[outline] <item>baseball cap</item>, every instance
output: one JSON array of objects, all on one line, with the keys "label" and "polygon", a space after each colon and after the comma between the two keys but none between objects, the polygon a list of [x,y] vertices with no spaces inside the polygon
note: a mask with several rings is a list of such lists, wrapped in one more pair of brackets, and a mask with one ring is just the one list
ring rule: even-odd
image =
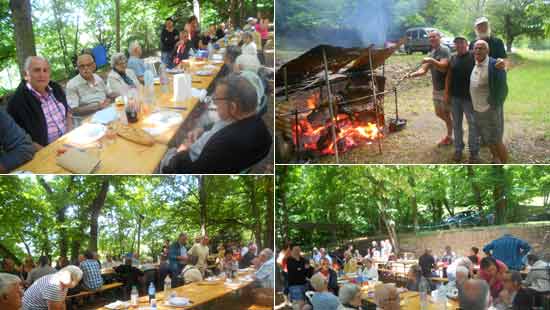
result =
[{"label": "baseball cap", "polygon": [[461,39],[465,41],[466,41],[468,40],[464,37],[466,36],[459,35],[455,37],[453,41],[453,42],[457,42],[456,41]]},{"label": "baseball cap", "polygon": [[475,22],[475,26],[476,26],[482,23],[488,23],[489,21],[487,17],[480,17],[478,18],[477,18]]}]

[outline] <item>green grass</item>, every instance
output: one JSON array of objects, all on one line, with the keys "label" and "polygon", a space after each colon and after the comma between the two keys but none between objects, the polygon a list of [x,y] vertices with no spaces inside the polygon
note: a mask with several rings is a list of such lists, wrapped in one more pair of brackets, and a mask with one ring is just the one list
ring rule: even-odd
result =
[{"label": "green grass", "polygon": [[549,110],[550,98],[550,51],[535,51],[523,49],[511,55],[512,64],[514,64],[508,74],[508,78],[509,94],[505,106],[506,112],[526,120],[529,124],[539,127],[541,125],[546,137],[550,137],[550,114]]}]

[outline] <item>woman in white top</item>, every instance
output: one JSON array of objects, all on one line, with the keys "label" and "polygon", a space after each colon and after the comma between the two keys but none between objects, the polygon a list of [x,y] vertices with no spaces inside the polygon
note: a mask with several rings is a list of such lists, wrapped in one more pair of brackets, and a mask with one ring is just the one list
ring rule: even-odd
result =
[{"label": "woman in white top", "polygon": [[253,55],[257,57],[257,47],[254,41],[254,38],[251,32],[244,32],[242,35],[243,44],[241,48],[242,50],[242,54],[244,54]]},{"label": "woman in white top", "polygon": [[108,92],[115,96],[127,95],[131,88],[137,89],[140,85],[138,79],[133,70],[127,68],[127,60],[126,56],[122,53],[115,53],[111,58],[111,63],[112,69],[107,78],[107,84]]}]

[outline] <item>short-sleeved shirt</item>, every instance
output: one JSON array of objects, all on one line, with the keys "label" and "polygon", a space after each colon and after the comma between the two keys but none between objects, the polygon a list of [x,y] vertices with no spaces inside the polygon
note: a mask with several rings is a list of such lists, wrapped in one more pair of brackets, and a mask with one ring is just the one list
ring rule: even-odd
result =
[{"label": "short-sleeved shirt", "polygon": [[86,80],[79,74],[67,82],[66,91],[68,105],[72,108],[76,108],[86,106],[92,104],[98,104],[104,101],[107,95],[107,86],[101,77],[93,73],[94,81],[92,84]]},{"label": "short-sleeved shirt", "polygon": [[199,257],[196,265],[203,273],[206,269],[207,265],[207,258],[209,254],[209,248],[206,246],[199,243],[192,245],[192,247],[188,253],[190,255]]},{"label": "short-sleeved shirt", "polygon": [[[503,281],[499,279],[498,279],[492,283],[494,284],[490,286],[491,295],[494,297],[497,297],[499,293],[503,288]],[[480,269],[479,273],[479,277],[489,283],[489,282],[491,278],[489,274],[487,273],[482,269]],[[507,266],[501,261],[497,259],[496,261],[498,266],[499,272],[500,273],[502,273],[508,270]]]},{"label": "short-sleeved shirt", "polygon": [[128,60],[128,65],[127,63],[128,68],[132,69],[138,78],[144,76],[145,70],[145,65],[144,60],[133,56],[130,56]]},{"label": "short-sleeved shirt", "polygon": [[318,310],[332,310],[336,309],[340,306],[340,302],[338,298],[333,294],[329,292],[317,292],[312,296],[311,300],[312,306],[313,304],[313,309]]},{"label": "short-sleeved shirt", "polygon": [[470,93],[472,98],[472,102],[474,110],[478,112],[483,112],[487,111],[490,107],[488,100],[490,91],[489,84],[489,75],[488,71],[489,61],[489,57],[486,57],[486,59],[480,63],[476,63],[471,74],[470,81]]},{"label": "short-sleeved shirt", "polygon": [[[489,57],[496,58],[494,59],[503,58],[507,58],[507,55],[505,47],[503,42],[501,39],[491,36],[488,38],[482,39],[487,42],[489,46]],[[477,39],[475,39],[470,42],[469,50],[473,50],[474,44]]]},{"label": "short-sleeved shirt", "polygon": [[25,291],[22,302],[23,304],[22,310],[48,310],[48,301],[64,301],[67,293],[67,289],[62,289],[56,274],[51,274],[41,278],[35,282]]},{"label": "short-sleeved shirt", "polygon": [[475,65],[475,59],[472,53],[468,52],[467,54],[461,55],[456,54],[451,56],[449,64],[451,72],[450,93],[452,97],[471,100],[470,91],[470,79],[471,73]]},{"label": "short-sleeved shirt", "polygon": [[[432,65],[430,69],[432,77],[433,89],[438,91],[445,90],[445,83],[446,73],[439,71],[436,67]],[[450,52],[449,48],[441,44],[438,49],[433,49],[430,53],[429,57],[433,58],[439,61],[443,59],[450,59]]]},{"label": "short-sleeved shirt", "polygon": [[100,288],[103,284],[103,280],[101,276],[101,268],[99,264],[96,260],[87,259],[79,265],[83,272],[82,282],[85,288],[93,290]]}]

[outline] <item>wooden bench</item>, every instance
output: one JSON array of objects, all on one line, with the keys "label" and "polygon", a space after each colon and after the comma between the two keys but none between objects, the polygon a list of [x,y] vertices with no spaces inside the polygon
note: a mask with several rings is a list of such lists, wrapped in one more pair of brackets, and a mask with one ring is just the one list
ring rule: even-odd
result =
[{"label": "wooden bench", "polygon": [[254,304],[247,308],[247,310],[272,310],[273,308],[273,306],[268,306],[258,305]]},{"label": "wooden bench", "polygon": [[107,284],[103,285],[102,287],[95,291],[90,291],[84,290],[76,294],[70,295],[65,298],[68,299],[72,299],[76,298],[89,296],[93,295],[123,286],[123,283],[119,282],[113,282],[115,283]]}]

